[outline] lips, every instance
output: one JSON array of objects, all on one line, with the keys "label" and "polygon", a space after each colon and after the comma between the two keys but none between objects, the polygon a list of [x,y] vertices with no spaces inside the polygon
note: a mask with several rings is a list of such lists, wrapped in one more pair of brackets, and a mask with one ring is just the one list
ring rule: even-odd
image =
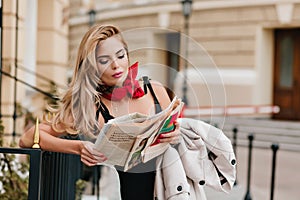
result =
[{"label": "lips", "polygon": [[120,78],[122,76],[123,72],[118,72],[116,73],[115,73],[111,76],[115,78]]}]

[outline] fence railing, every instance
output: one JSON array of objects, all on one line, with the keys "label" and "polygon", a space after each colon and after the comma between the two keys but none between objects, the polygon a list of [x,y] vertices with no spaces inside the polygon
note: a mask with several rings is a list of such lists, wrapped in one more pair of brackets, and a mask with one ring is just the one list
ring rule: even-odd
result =
[{"label": "fence railing", "polygon": [[[284,151],[291,152],[300,152],[300,133],[299,135],[300,125],[298,124],[286,122],[281,122],[281,125],[277,120],[275,123],[270,120],[263,121],[258,119],[250,122],[252,120],[237,120],[236,123],[231,123],[227,121],[228,124],[223,127],[223,130],[225,133],[232,141],[234,151],[236,152],[237,147],[246,147],[248,150],[248,155],[246,175],[246,192],[243,200],[252,200],[251,183],[253,176],[251,172],[253,168],[252,157],[253,157],[252,153],[253,149],[259,149],[270,150],[272,153],[272,160],[270,168],[271,175],[270,186],[270,200],[273,200],[275,195],[275,181],[277,166],[277,152],[279,149]],[[283,123],[286,123],[286,127],[283,127]],[[251,123],[255,121],[255,124],[251,124]],[[218,126],[217,122],[215,125]]]},{"label": "fence railing", "polygon": [[76,181],[81,178],[82,166],[80,161],[80,157],[76,155],[53,152],[46,152],[39,149],[8,148],[4,148],[0,147],[0,153],[7,154],[26,154],[30,156],[29,171],[28,196],[28,200],[54,200],[52,199],[61,200],[74,200],[76,193]]},{"label": "fence railing", "polygon": [[42,172],[41,181],[41,200],[54,200],[52,199],[60,200],[74,200],[76,195],[76,182],[81,178],[82,166],[80,159],[78,155],[67,154],[54,152],[43,152],[41,171]]},{"label": "fence railing", "polygon": [[0,149],[0,153],[9,154],[25,154],[30,156],[29,169],[29,175],[28,196],[28,200],[40,200],[41,183],[42,171],[42,156],[43,152],[39,149],[31,149],[11,148],[5,148],[1,147]]}]

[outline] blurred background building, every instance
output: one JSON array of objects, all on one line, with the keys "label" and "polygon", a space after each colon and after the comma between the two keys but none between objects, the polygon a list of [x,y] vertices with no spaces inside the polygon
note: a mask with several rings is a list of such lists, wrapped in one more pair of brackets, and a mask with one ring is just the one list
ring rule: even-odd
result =
[{"label": "blurred background building", "polygon": [[[189,107],[239,106],[244,105],[250,106],[271,105],[280,105],[280,112],[270,117],[287,120],[300,120],[300,114],[300,76],[299,42],[300,38],[300,0],[258,0],[250,1],[238,0],[210,1],[200,0],[188,1],[192,7],[188,18],[183,17],[183,1],[171,0],[47,0],[1,0],[1,71],[1,116],[5,126],[5,133],[22,134],[24,118],[19,119],[18,109],[25,109],[41,116],[41,109],[45,107],[44,99],[45,95],[33,89],[29,85],[49,93],[53,92],[51,86],[55,85],[55,91],[63,92],[72,73],[72,68],[75,62],[77,49],[84,33],[95,23],[112,24],[119,26],[128,42],[131,55],[131,62],[140,61],[140,74],[147,74],[153,79],[158,80],[176,92],[180,96],[184,94],[183,86],[185,77],[187,86],[186,95]],[[13,120],[18,122],[13,126]]]}]

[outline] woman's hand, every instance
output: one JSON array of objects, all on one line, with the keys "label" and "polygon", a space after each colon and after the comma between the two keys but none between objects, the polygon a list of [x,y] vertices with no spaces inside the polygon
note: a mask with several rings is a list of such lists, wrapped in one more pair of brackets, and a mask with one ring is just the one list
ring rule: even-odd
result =
[{"label": "woman's hand", "polygon": [[108,159],[102,154],[102,153],[98,151],[94,148],[94,144],[92,142],[86,141],[82,141],[82,148],[80,153],[81,159],[82,162],[88,166],[93,166],[98,164],[99,163],[103,162]]},{"label": "woman's hand", "polygon": [[162,134],[160,134],[157,140],[157,143],[163,143],[178,144],[180,140],[180,132],[179,130],[180,126],[178,122],[175,122],[175,129],[171,132],[166,133]]}]

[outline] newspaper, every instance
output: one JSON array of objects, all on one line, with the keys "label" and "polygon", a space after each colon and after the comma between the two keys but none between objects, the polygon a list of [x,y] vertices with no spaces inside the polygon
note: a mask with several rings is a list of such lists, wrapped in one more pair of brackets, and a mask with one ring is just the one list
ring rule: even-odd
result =
[{"label": "newspaper", "polygon": [[183,102],[177,97],[175,97],[167,108],[159,113],[151,116],[144,115],[140,113],[134,113],[119,117],[110,120],[104,125],[99,134],[95,143],[96,149],[103,153],[108,158],[105,164],[116,165],[123,167],[125,172],[143,161],[144,163],[163,153],[168,147],[169,143],[156,143],[156,140],[159,134],[173,131],[175,127],[174,123],[179,116],[183,106]]}]

